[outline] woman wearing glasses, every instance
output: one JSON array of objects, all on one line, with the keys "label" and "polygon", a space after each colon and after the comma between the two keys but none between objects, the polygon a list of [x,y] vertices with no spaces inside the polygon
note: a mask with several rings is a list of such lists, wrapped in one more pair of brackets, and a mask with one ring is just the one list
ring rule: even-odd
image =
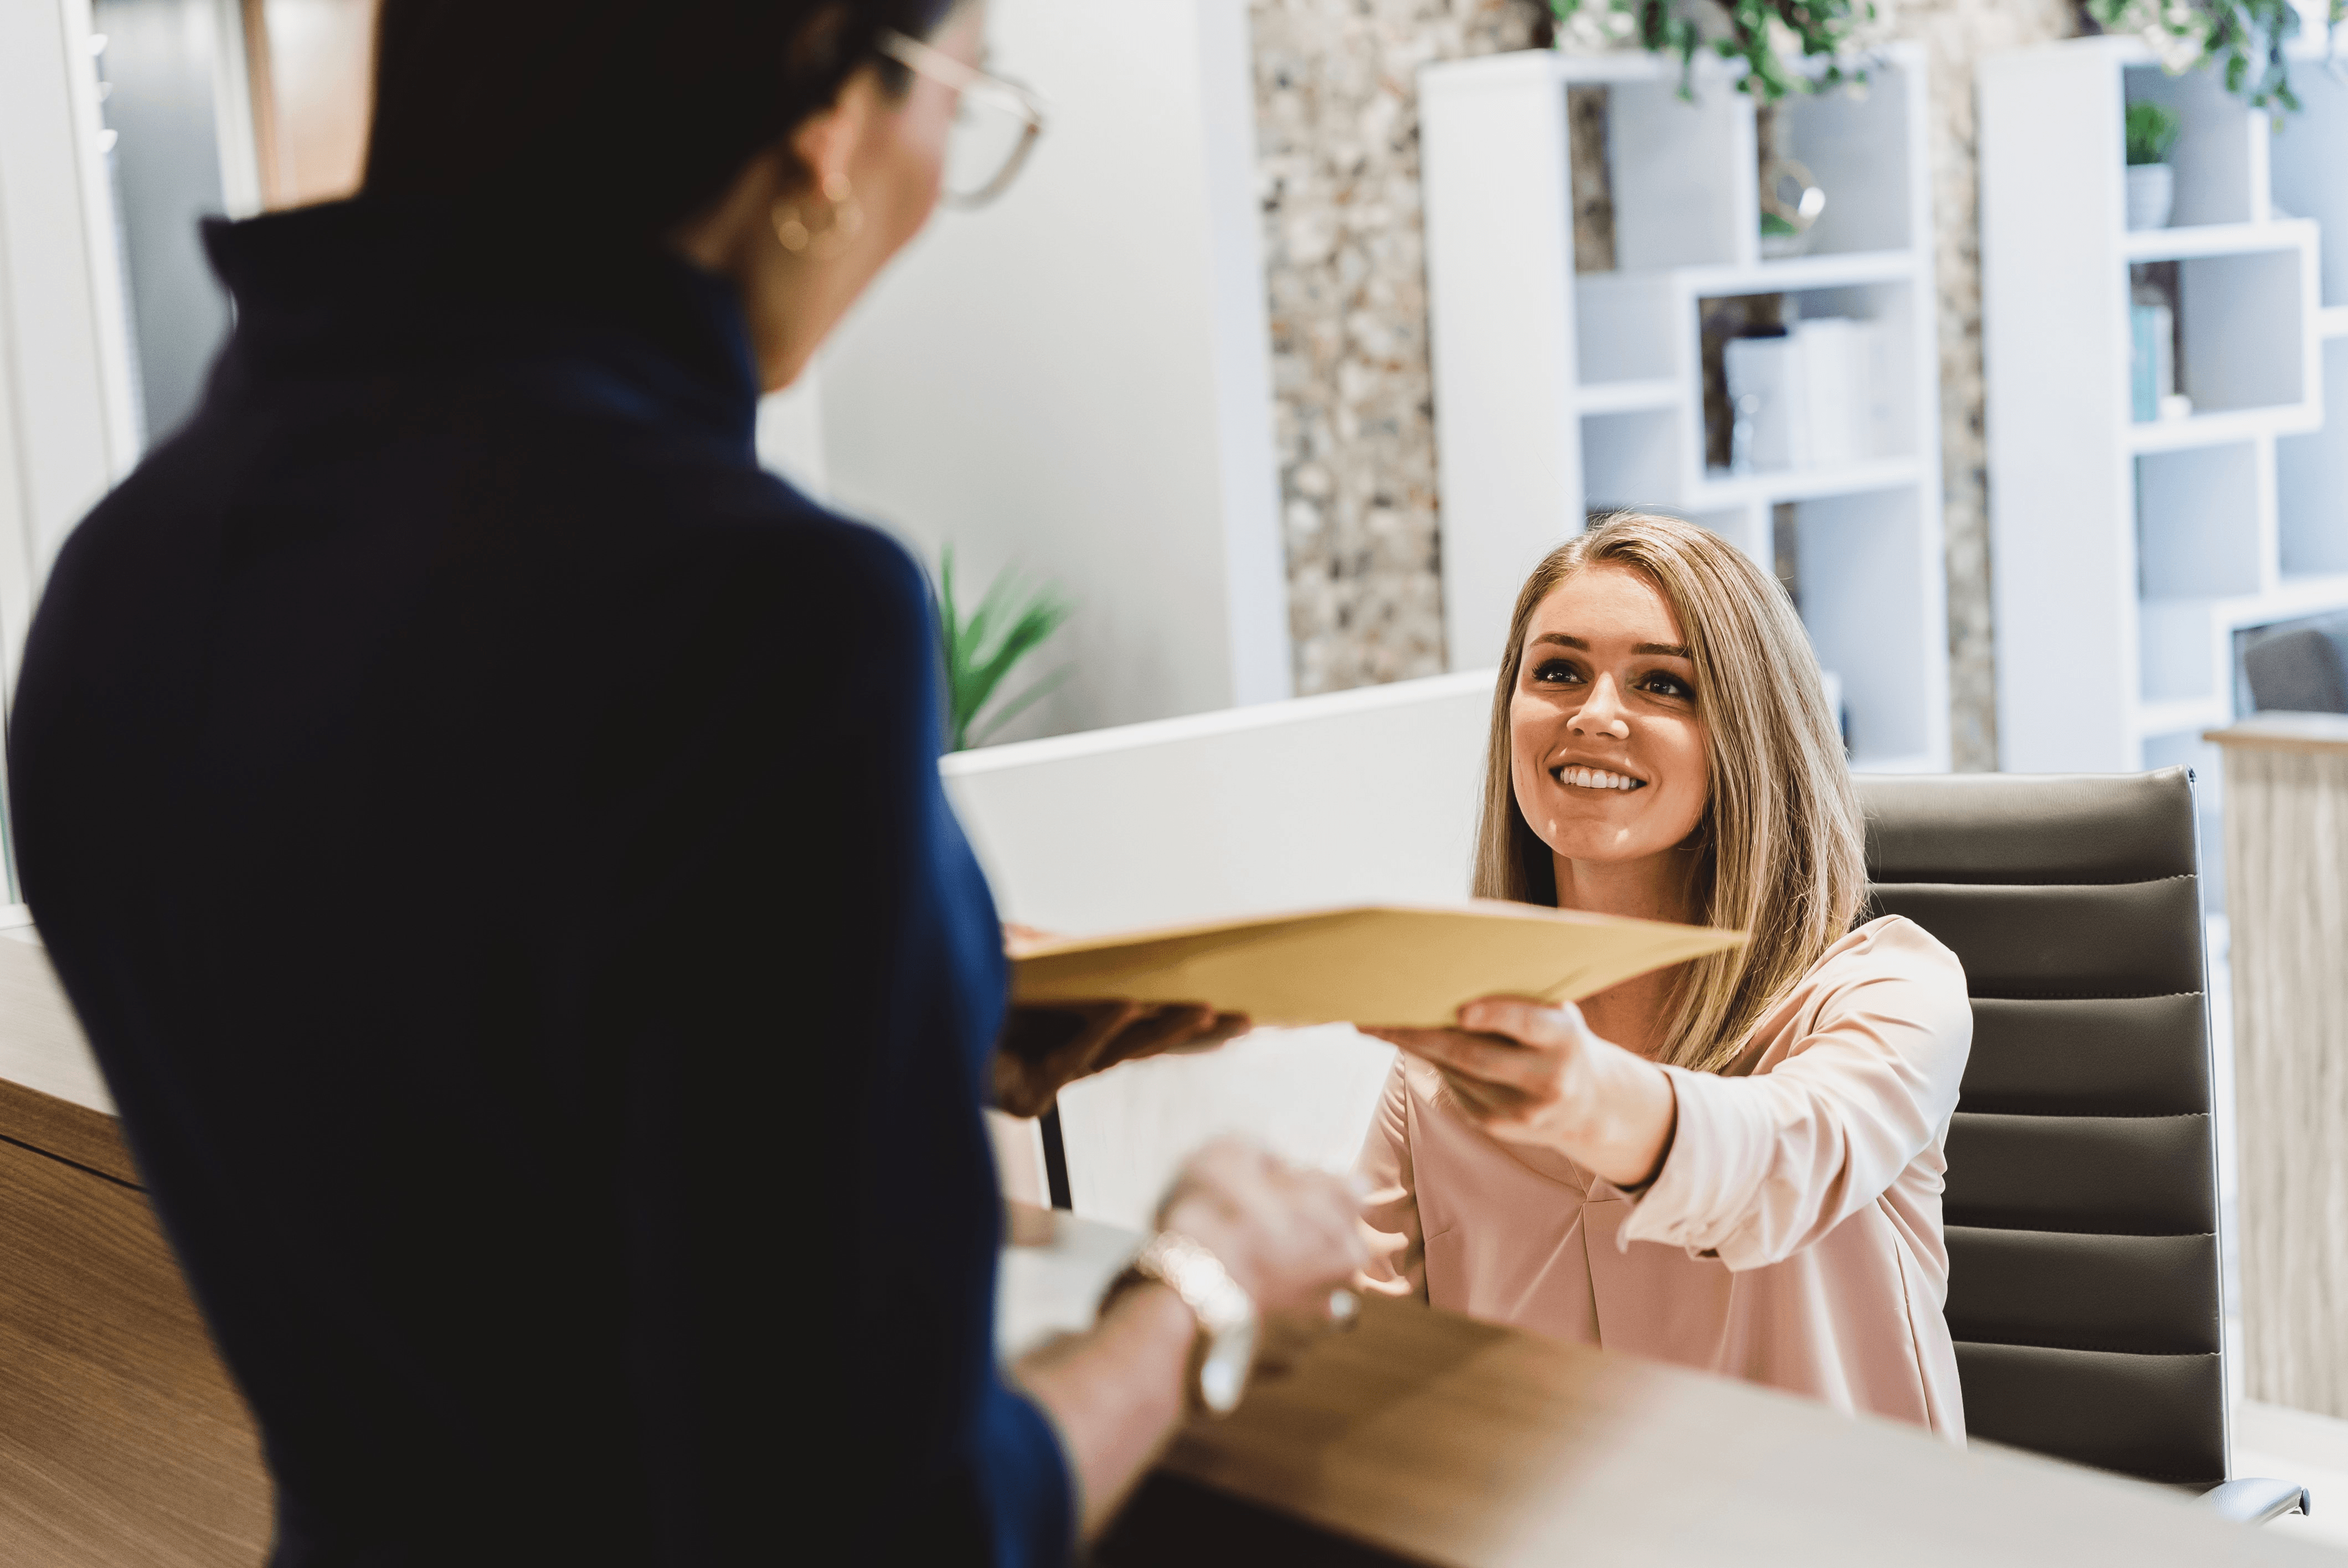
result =
[{"label": "woman wearing glasses", "polygon": [[750,438],[759,393],[786,384],[940,197],[1000,193],[1041,127],[1025,93],[980,71],[982,15],[932,0],[385,0],[366,183],[359,199],[207,231],[238,320],[199,414],[89,517],[60,556],[30,642],[9,742],[22,871],[48,947],[103,1063],[156,1205],[261,1426],[278,1495],[277,1564],[747,1563],[797,1555],[830,1538],[843,1561],[1056,1563],[1105,1516],[1183,1410],[1196,1346],[1219,1400],[1257,1311],[1303,1307],[1363,1262],[1345,1189],[1233,1147],[1202,1154],[1168,1201],[1161,1235],[1094,1330],[1004,1376],[990,1344],[1000,1214],[980,1107],[994,1093],[1032,1110],[1076,1067],[1228,1028],[1200,1009],[1101,1020],[1081,1039],[998,1060],[1005,974],[994,910],[937,784],[939,690],[924,582],[903,551],[758,471]]}]

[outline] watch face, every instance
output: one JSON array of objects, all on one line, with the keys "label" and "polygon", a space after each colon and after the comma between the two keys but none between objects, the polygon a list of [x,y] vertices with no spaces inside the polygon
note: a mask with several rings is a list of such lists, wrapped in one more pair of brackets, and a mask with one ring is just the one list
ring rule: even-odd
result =
[{"label": "watch face", "polygon": [[1251,1368],[1256,1326],[1252,1320],[1215,1334],[1199,1368],[1199,1389],[1201,1401],[1209,1410],[1219,1416],[1230,1413],[1239,1404]]}]

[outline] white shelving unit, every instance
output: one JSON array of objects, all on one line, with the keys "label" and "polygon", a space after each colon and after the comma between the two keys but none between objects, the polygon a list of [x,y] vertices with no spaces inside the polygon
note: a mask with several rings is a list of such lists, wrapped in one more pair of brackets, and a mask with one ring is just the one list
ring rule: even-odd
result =
[{"label": "white shelving unit", "polygon": [[[1634,505],[1685,517],[1729,537],[1768,569],[1776,564],[1779,506],[1793,510],[1801,610],[1823,663],[1840,678],[1855,764],[1869,771],[1931,771],[1949,765],[1946,619],[1923,56],[1902,45],[1880,57],[1866,91],[1790,99],[1779,108],[1778,151],[1807,165],[1828,198],[1802,257],[1762,260],[1755,108],[1720,61],[1700,61],[1694,104],[1678,98],[1679,67],[1638,54],[1579,56],[1536,51],[1429,66],[1419,74],[1448,657],[1455,670],[1496,662],[1515,593],[1533,563],[1598,508]],[[1893,436],[1886,454],[1847,466],[1733,474],[1707,466],[1702,316],[1705,302],[1785,294],[1801,316],[1849,316],[1891,324]],[[1567,91],[1607,87],[1607,147],[1616,237],[1614,272],[1575,272]]]},{"label": "white shelving unit", "polygon": [[[2319,36],[2291,75],[2306,108],[2279,130],[2229,94],[2209,68],[2168,77],[2136,39],[2075,39],[1990,58],[1979,72],[1985,356],[2002,766],[2015,771],[2123,770],[2195,761],[2218,776],[2199,733],[2234,716],[2236,631],[2348,608],[2348,87],[2323,69]],[[2129,396],[2132,266],[2175,261],[2178,388],[2193,400],[2191,418],[2136,423]],[[2162,102],[2181,116],[2172,226],[2130,233],[2123,217],[2125,106],[2139,100]]]}]

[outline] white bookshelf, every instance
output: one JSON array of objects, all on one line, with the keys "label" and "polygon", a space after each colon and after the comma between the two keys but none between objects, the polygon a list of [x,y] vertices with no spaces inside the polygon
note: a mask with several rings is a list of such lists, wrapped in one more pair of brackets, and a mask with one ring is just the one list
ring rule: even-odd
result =
[{"label": "white bookshelf", "polygon": [[[2168,77],[2137,40],[2104,37],[2051,45],[1989,58],[1979,72],[1985,361],[2002,766],[2015,771],[2119,770],[2199,761],[2217,777],[2199,733],[2234,716],[2236,631],[2348,608],[2348,86],[2323,69],[2320,37],[2294,62],[2293,85],[2306,107],[2277,133],[2207,68]],[[2129,400],[2131,266],[2175,261],[2179,385],[2194,405],[2190,418],[2135,422]],[[2130,233],[2123,220],[2124,107],[2137,100],[2161,101],[2181,116],[2172,225]]]},{"label": "white bookshelf", "polygon": [[[1879,59],[1867,90],[1791,99],[1779,108],[1778,150],[1807,165],[1828,199],[1801,257],[1762,259],[1755,108],[1720,61],[1699,62],[1695,103],[1678,98],[1679,67],[1638,54],[1579,56],[1535,51],[1428,66],[1419,73],[1448,661],[1456,670],[1497,662],[1514,595],[1532,564],[1602,507],[1638,506],[1685,517],[1729,537],[1769,570],[1776,564],[1776,507],[1793,508],[1802,612],[1823,663],[1840,679],[1855,764],[1871,771],[1931,771],[1949,765],[1946,619],[1923,56],[1902,45]],[[1885,453],[1845,466],[1733,473],[1707,466],[1700,320],[1704,301],[1786,294],[1802,316],[1848,316],[1890,323],[1894,434]],[[1614,272],[1577,273],[1574,262],[1568,89],[1608,87],[1607,148],[1616,234]]]}]

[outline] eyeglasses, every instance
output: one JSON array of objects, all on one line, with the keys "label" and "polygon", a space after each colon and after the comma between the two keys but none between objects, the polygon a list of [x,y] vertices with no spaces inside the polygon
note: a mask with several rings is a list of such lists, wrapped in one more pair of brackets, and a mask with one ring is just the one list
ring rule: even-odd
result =
[{"label": "eyeglasses", "polygon": [[880,35],[879,51],[911,70],[956,92],[959,97],[954,122],[949,136],[942,200],[957,208],[976,208],[994,200],[1013,182],[1046,126],[1042,101],[1024,85],[983,71],[920,40],[891,30]]}]

